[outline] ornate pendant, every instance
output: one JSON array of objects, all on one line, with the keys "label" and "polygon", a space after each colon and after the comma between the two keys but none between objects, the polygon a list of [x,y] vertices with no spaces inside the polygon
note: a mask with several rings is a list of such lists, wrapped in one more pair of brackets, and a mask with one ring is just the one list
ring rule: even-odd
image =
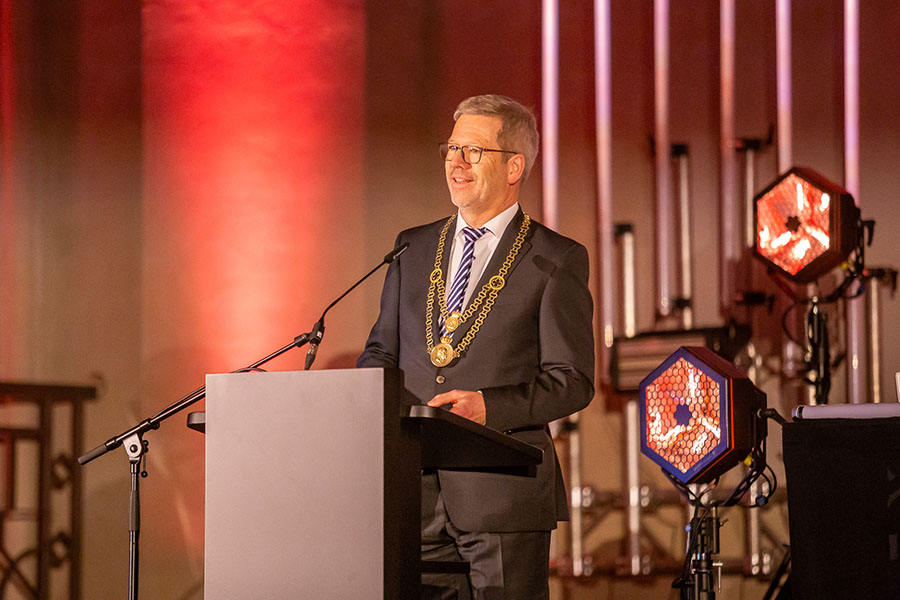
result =
[{"label": "ornate pendant", "polygon": [[454,331],[458,328],[460,324],[461,314],[454,310],[446,320],[444,324],[445,329],[450,332]]},{"label": "ornate pendant", "polygon": [[442,342],[436,345],[430,353],[431,362],[437,367],[444,367],[450,364],[456,356],[456,354],[450,344],[442,340]]}]

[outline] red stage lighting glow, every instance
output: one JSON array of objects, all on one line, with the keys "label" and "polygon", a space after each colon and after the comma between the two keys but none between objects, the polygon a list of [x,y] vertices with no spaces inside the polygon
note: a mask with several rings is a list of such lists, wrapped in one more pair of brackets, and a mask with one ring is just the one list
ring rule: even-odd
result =
[{"label": "red stage lighting glow", "polygon": [[855,245],[859,211],[849,193],[811,170],[803,168],[793,168],[755,198],[756,236],[756,255],[785,272],[789,278],[802,283],[807,283],[837,266],[845,259]]},{"label": "red stage lighting glow", "polygon": [[705,347],[680,347],[640,383],[642,452],[682,483],[701,483],[711,481],[744,459],[765,435],[765,425],[756,423],[757,410],[765,408],[765,397],[735,365]]}]

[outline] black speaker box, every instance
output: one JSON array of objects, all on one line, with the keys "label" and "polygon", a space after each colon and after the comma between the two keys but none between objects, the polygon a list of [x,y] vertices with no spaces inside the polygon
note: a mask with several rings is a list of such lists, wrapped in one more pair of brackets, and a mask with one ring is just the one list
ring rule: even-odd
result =
[{"label": "black speaker box", "polygon": [[900,549],[897,544],[900,531],[900,418],[881,419],[823,419],[796,421],[785,425],[783,431],[784,458],[786,473],[792,561],[791,590],[793,600],[824,600],[831,599],[864,600],[900,599]]}]

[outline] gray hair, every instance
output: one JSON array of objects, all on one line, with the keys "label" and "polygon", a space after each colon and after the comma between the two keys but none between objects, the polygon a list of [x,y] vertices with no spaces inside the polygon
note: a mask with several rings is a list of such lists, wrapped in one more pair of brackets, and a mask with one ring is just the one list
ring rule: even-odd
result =
[{"label": "gray hair", "polygon": [[[502,95],[488,94],[470,97],[460,102],[453,116],[455,122],[463,114],[489,116],[496,116],[501,118],[501,128],[498,134],[499,149],[512,151],[523,154],[525,159],[525,168],[521,181],[525,182],[538,155],[539,136],[536,123],[536,119],[532,111],[513,99]],[[508,156],[504,154],[504,162],[508,160]]]}]

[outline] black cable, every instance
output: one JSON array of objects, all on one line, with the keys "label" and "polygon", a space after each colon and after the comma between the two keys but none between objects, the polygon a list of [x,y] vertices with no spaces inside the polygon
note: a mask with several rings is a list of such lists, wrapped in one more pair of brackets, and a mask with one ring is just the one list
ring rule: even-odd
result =
[{"label": "black cable", "polygon": [[804,347],[807,345],[794,338],[793,334],[787,329],[787,318],[791,311],[802,304],[803,305],[808,304],[809,299],[805,298],[803,299],[799,299],[795,302],[786,308],[782,316],[781,323],[782,331],[789,340],[800,347]]}]

